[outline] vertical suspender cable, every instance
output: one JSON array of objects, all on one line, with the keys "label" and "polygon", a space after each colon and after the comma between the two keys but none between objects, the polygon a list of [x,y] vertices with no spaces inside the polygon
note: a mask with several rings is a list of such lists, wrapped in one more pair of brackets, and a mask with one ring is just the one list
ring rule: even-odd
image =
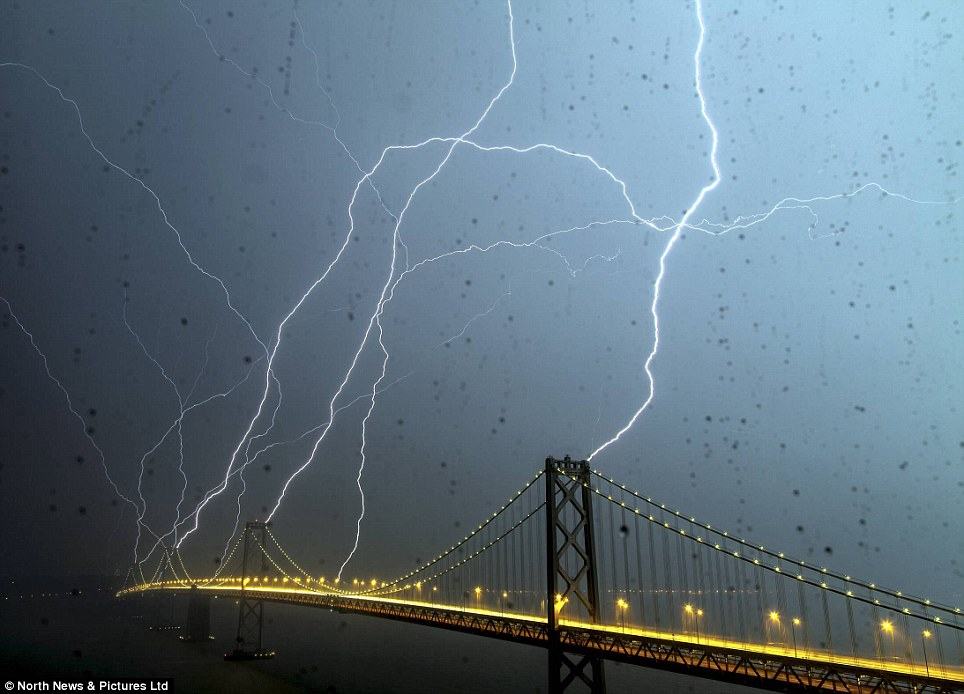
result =
[{"label": "vertical suspender cable", "polygon": [[646,596],[643,585],[642,554],[640,539],[640,521],[638,513],[634,513],[634,532],[636,556],[636,572],[637,600],[639,604],[640,626],[646,626],[646,619],[645,602]]},{"label": "vertical suspender cable", "polygon": [[647,522],[648,532],[649,555],[650,565],[650,592],[652,599],[654,619],[658,630],[661,625],[659,600],[660,594],[660,582],[657,575],[655,550],[654,543],[654,521],[650,520]]},{"label": "vertical suspender cable", "polygon": [[[621,536],[623,548],[624,580],[623,590],[628,598],[631,590],[629,560],[629,530],[627,522],[625,505],[623,505],[621,515],[621,525],[618,532]],[[624,502],[624,496],[621,500]]]},{"label": "vertical suspender cable", "polygon": [[847,609],[848,623],[853,657],[856,661],[858,649],[858,645],[855,627],[854,624],[852,601],[849,596],[844,598]]},{"label": "vertical suspender cable", "polygon": [[833,645],[831,624],[829,607],[828,602],[828,591],[825,589],[821,589],[821,594],[825,627],[826,649],[831,653],[833,649]]}]

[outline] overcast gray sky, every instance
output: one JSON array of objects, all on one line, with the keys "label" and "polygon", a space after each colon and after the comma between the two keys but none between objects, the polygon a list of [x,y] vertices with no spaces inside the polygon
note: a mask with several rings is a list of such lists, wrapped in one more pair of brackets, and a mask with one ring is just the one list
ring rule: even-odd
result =
[{"label": "overcast gray sky", "polygon": [[[666,262],[654,403],[623,438],[594,459],[596,466],[652,496],[734,532],[864,577],[959,603],[962,596],[962,300],[960,176],[964,17],[953,3],[708,3],[702,68],[707,108],[719,131],[720,183],[693,217],[719,225],[686,231]],[[219,480],[258,406],[266,376],[262,347],[226,302],[216,275],[261,342],[271,344],[280,321],[335,257],[349,230],[348,202],[363,170],[373,169],[385,147],[459,135],[471,128],[512,70],[506,5],[499,3],[186,2],[2,3],[0,62],[21,62],[0,69],[0,288],[73,398],[122,493],[136,500],[141,458],[179,416],[178,396],[123,323],[123,310],[146,348],[191,405],[239,384],[231,394],[190,411],[183,422],[186,515]],[[671,232],[611,223],[559,235],[537,246],[464,253],[422,266],[401,280],[381,319],[390,361],[367,431],[366,518],[352,572],[394,574],[457,538],[523,482],[548,454],[585,456],[624,425],[648,394],[643,362],[654,341],[650,305],[658,258]],[[710,176],[710,132],[695,95],[693,58],[699,31],[693,3],[637,3],[514,3],[517,75],[471,139],[484,147],[546,143],[591,156],[619,179],[641,217],[678,219]],[[112,493],[95,452],[25,336],[7,316],[0,331],[0,537],[10,573],[125,572],[134,540],[135,514]],[[459,146],[436,177],[418,191],[402,222],[397,273],[425,258],[502,241],[526,244],[550,232],[630,217],[620,186],[589,161],[542,149],[523,154]],[[274,367],[284,395],[272,430],[250,450],[293,439],[327,421],[329,401],[351,362],[389,273],[394,221],[414,187],[441,163],[447,144],[389,153],[371,182],[358,188],[352,233],[340,261],[286,325]],[[333,572],[352,546],[359,499],[355,484],[365,399],[343,411],[275,517],[277,533],[313,573]],[[265,451],[246,471],[242,518],[263,516],[311,450],[312,436]],[[146,522],[166,531],[173,523],[181,490],[176,432],[145,460]],[[205,508],[198,531],[181,548],[200,569],[213,566],[237,514],[237,481]],[[740,216],[767,212],[782,199],[840,195],[871,183],[929,205],[880,194],[880,189],[778,211],[758,225],[715,235]],[[335,407],[372,390],[383,356],[371,339]],[[252,433],[264,432],[278,399],[274,388]],[[94,147],[134,178],[106,165]]]}]

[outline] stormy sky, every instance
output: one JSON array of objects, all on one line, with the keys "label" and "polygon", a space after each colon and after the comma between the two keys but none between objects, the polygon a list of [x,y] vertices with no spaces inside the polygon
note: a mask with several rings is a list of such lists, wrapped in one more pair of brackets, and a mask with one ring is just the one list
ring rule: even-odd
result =
[{"label": "stormy sky", "polygon": [[[274,443],[245,468],[241,520],[266,516],[289,476],[306,462],[394,267],[397,283],[379,321],[389,360],[366,431],[366,516],[349,575],[396,575],[464,534],[537,470],[546,455],[584,457],[624,426],[649,393],[643,363],[653,346],[652,289],[672,227],[711,178],[711,132],[693,86],[698,27],[693,3],[514,2],[515,75],[507,5],[497,2],[5,2],[0,39],[0,291],[70,397],[79,422],[7,305],[0,306],[0,537],[6,574],[125,574],[132,560],[138,516],[161,535],[223,480],[235,448],[237,465]],[[720,185],[706,197],[668,257],[659,303],[660,349],[653,363],[655,398],[631,430],[592,460],[596,467],[675,508],[810,561],[957,604],[962,598],[962,304],[960,176],[964,14],[953,3],[726,3],[707,1],[701,75],[707,110],[719,133]],[[352,547],[360,500],[356,484],[363,424],[383,358],[375,327],[337,400],[335,421],[274,517],[276,533],[309,572],[332,575]],[[182,550],[196,573],[211,572],[238,514],[239,477],[207,505]],[[331,269],[284,325],[267,397],[253,428],[279,324],[330,265]],[[451,142],[384,150],[467,133],[508,83],[476,131],[445,160]],[[630,222],[633,212],[664,230]]]}]

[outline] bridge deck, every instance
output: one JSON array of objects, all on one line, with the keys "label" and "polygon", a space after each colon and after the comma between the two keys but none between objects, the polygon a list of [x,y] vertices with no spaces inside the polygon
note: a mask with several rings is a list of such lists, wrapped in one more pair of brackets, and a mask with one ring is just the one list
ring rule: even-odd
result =
[{"label": "bridge deck", "polygon": [[[845,692],[943,692],[964,691],[964,669],[859,657],[808,648],[736,641],[712,636],[674,633],[630,626],[595,624],[563,619],[559,623],[560,640],[566,649],[637,664],[775,690],[819,690]],[[540,646],[548,644],[546,621],[543,616],[457,605],[328,592],[291,585],[265,586],[245,587],[246,596],[273,602],[312,606],[411,622]],[[220,584],[197,584],[198,589],[225,597],[240,597],[241,589],[237,582]],[[189,591],[192,584],[177,582],[133,587],[117,595],[156,590]]]}]

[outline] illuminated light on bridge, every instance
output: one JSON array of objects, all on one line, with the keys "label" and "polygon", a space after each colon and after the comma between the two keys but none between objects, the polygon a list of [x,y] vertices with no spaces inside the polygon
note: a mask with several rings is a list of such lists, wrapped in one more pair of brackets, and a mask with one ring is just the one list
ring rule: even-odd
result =
[{"label": "illuminated light on bridge", "polygon": [[[933,693],[964,691],[961,609],[885,588],[824,567],[817,568],[702,523],[602,477],[585,463],[549,458],[543,471],[467,536],[420,567],[390,581],[353,579],[350,591],[308,575],[287,555],[268,526],[241,535],[213,577],[190,579],[177,549],[164,553],[151,581],[142,582],[118,593],[165,591],[236,598],[251,611],[266,602],[288,603],[404,621],[545,647],[549,653],[551,692],[576,679],[601,692],[604,660],[608,659],[755,687],[793,691]],[[251,581],[245,562],[254,559],[266,567]],[[260,646],[245,653],[270,657]]]}]

